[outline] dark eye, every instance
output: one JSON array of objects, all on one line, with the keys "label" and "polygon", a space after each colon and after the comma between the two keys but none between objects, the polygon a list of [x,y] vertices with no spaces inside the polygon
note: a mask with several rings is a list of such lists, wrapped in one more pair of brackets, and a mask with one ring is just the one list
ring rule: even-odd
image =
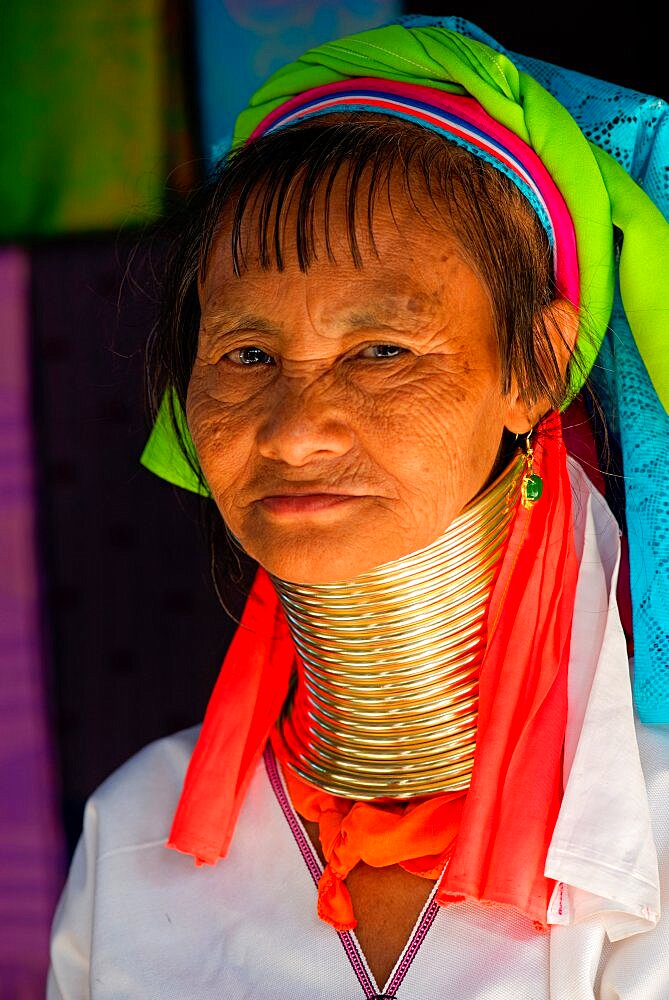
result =
[{"label": "dark eye", "polygon": [[374,359],[385,359],[394,358],[406,352],[407,349],[394,344],[376,344],[367,348],[360,353],[362,357]]},{"label": "dark eye", "polygon": [[253,346],[247,346],[233,350],[224,356],[233,363],[247,366],[266,365],[270,365],[274,364],[274,359],[268,354],[260,348]]}]

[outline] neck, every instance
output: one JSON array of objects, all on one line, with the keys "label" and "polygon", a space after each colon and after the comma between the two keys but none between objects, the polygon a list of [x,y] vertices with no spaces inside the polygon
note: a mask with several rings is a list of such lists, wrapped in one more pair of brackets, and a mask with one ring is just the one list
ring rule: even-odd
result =
[{"label": "neck", "polygon": [[342,583],[304,586],[273,578],[298,654],[297,683],[279,721],[279,731],[287,751],[287,763],[299,777],[333,794],[359,800],[412,797],[467,790],[471,779],[477,729],[479,672],[486,646],[489,601],[520,492],[524,458],[517,454],[503,473],[454,520],[443,535],[423,549]]}]

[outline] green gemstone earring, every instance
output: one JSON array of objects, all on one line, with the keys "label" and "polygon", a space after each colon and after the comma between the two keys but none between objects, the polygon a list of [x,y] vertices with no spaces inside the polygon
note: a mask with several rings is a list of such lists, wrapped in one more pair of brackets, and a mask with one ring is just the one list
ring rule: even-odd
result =
[{"label": "green gemstone earring", "polygon": [[526,467],[521,484],[521,503],[524,509],[531,509],[535,502],[539,500],[543,491],[543,483],[541,477],[533,471],[534,454],[531,442],[532,429],[526,436],[525,447]]}]

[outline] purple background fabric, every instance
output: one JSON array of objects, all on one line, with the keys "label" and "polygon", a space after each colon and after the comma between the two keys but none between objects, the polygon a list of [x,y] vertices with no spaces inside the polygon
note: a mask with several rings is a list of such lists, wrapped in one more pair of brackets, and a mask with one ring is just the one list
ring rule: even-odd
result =
[{"label": "purple background fabric", "polygon": [[2,567],[0,590],[0,996],[16,1000],[43,995],[48,953],[49,928],[66,861],[58,804],[60,787],[51,722],[52,678],[42,632],[41,602],[43,590],[36,539],[36,497],[33,451],[28,316],[29,259],[21,249],[0,250],[0,329],[2,333],[2,362],[0,366],[0,560]]}]

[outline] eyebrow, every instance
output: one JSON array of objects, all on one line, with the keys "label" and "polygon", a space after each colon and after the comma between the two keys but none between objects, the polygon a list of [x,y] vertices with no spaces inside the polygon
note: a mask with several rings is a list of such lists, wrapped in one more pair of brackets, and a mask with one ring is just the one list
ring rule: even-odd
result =
[{"label": "eyebrow", "polygon": [[[234,332],[238,330],[250,329],[270,333],[279,331],[277,325],[265,317],[252,314],[239,314],[229,311],[222,310],[212,314],[202,313],[207,322],[206,325],[213,327],[224,327],[226,332]],[[215,335],[218,330],[214,329],[210,332]]]},{"label": "eyebrow", "polygon": [[415,319],[421,319],[421,314],[408,308],[405,303],[400,304],[398,300],[394,300],[383,313],[376,313],[371,311],[359,312],[351,312],[347,315],[346,320],[349,326],[354,329],[370,327],[383,327],[387,326],[388,314],[395,314],[400,313],[404,316],[409,316]]},{"label": "eyebrow", "polygon": [[[352,330],[367,328],[379,328],[389,326],[387,319],[398,312],[419,322],[425,317],[423,311],[409,308],[410,299],[400,296],[387,298],[378,311],[366,310],[362,311],[354,309],[348,312],[343,312],[337,319],[337,324]],[[221,309],[209,315],[204,314],[207,321],[206,325],[212,327],[224,327],[227,334],[246,329],[270,333],[280,332],[280,327],[270,319],[260,314],[243,313],[239,314],[232,310]],[[217,332],[212,329],[212,336]]]}]

